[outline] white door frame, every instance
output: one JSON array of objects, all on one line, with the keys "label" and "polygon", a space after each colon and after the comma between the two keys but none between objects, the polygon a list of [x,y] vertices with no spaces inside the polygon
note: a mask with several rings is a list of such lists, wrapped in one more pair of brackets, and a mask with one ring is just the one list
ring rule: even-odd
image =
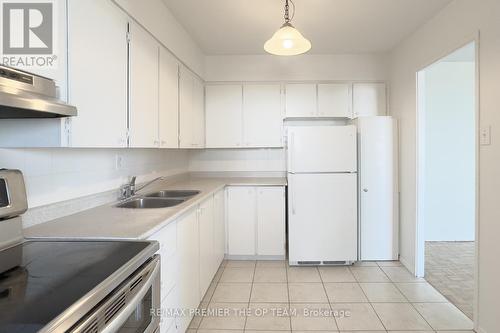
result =
[{"label": "white door frame", "polygon": [[417,100],[416,127],[416,228],[415,232],[416,236],[415,247],[415,275],[418,277],[424,277],[425,269],[425,224],[423,219],[424,203],[423,199],[425,187],[424,185],[425,173],[424,135],[425,127],[425,95],[422,91],[425,87],[425,70],[430,66],[446,56],[471,43],[475,43],[475,108],[474,112],[475,126],[474,144],[475,150],[475,262],[473,318],[475,328],[477,331],[478,315],[479,282],[479,176],[479,149],[480,105],[480,77],[479,64],[480,60],[479,55],[480,46],[479,31],[475,36],[469,39],[461,45],[441,56],[418,70],[416,74]]}]

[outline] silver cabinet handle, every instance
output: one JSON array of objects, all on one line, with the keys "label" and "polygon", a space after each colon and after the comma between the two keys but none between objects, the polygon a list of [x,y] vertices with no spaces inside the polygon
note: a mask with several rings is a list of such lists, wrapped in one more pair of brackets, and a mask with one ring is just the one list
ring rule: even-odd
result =
[{"label": "silver cabinet handle", "polygon": [[363,192],[368,192],[368,190],[369,189],[365,188],[364,187]]}]

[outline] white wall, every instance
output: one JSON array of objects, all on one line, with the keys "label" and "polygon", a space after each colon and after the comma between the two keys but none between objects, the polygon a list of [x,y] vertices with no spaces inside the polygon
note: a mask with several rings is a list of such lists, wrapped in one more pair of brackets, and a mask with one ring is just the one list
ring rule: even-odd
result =
[{"label": "white wall", "polygon": [[285,151],[282,149],[209,149],[201,151],[192,151],[190,157],[189,170],[192,172],[214,172],[218,171],[241,172],[286,172]]},{"label": "white wall", "polygon": [[192,70],[200,76],[204,77],[204,56],[200,48],[173,15],[171,12],[161,0],[113,0],[126,11],[129,15],[133,17],[168,48],[172,52]]},{"label": "white wall", "polygon": [[[0,149],[0,168],[20,169],[24,173],[27,190],[29,207],[31,208],[115,189],[127,182],[129,176],[136,175],[138,183],[162,175],[168,176],[187,172],[189,156],[187,151],[147,149],[59,149]],[[122,168],[116,169],[116,155],[122,156]]]},{"label": "white wall", "polygon": [[475,100],[475,62],[452,61],[454,62],[440,62],[425,69],[425,104],[423,112],[424,125],[421,139],[424,147],[423,159],[425,164],[424,173],[423,201],[425,240],[430,241],[473,241],[475,228],[475,120],[474,116]]},{"label": "white wall", "polygon": [[355,54],[346,54],[344,55],[304,55],[293,57],[280,57],[269,55],[218,56],[206,56],[205,61],[205,80],[210,81],[270,81],[293,80],[384,80],[388,77],[387,55]]},{"label": "white wall", "polygon": [[498,206],[498,190],[500,183],[498,172],[500,168],[500,144],[498,132],[500,128],[500,96],[499,92],[500,78],[500,0],[455,0],[432,19],[399,45],[391,54],[391,113],[400,119],[400,143],[402,148],[400,155],[401,225],[401,256],[406,266],[413,271],[415,264],[416,163],[416,72],[420,70],[459,47],[468,43],[480,32],[480,55],[479,59],[480,75],[479,90],[480,118],[480,127],[492,126],[492,145],[480,146],[479,189],[479,257],[479,293],[477,323],[479,332],[496,333],[500,326],[500,318],[497,313],[500,306],[500,285],[497,280],[500,273],[497,255],[500,251],[500,223],[500,210]]}]

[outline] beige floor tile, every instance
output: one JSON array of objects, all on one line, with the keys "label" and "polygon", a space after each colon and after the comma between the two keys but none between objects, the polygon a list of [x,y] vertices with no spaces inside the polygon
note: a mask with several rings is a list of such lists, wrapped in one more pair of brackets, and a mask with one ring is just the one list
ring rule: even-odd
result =
[{"label": "beige floor tile", "polygon": [[273,330],[282,331],[284,330],[291,331],[288,303],[251,303],[249,307],[250,311],[247,317],[245,328],[245,330]]},{"label": "beige floor tile", "polygon": [[474,327],[472,321],[453,305],[449,303],[414,303],[415,307],[425,319],[435,330],[470,330]]},{"label": "beige floor tile", "polygon": [[256,264],[257,267],[286,267],[288,262],[285,260],[258,260]]},{"label": "beige floor tile", "polygon": [[209,306],[207,315],[203,317],[199,327],[201,329],[231,329],[240,330],[244,329],[246,318],[246,314],[247,304],[237,303],[211,303]]},{"label": "beige floor tile", "polygon": [[410,303],[372,303],[373,307],[387,330],[432,330],[432,329],[423,318]]},{"label": "beige floor tile", "polygon": [[372,307],[369,303],[331,303],[332,308],[336,314],[336,319],[338,327],[340,331],[348,331],[352,330],[357,331],[384,330],[384,327]]},{"label": "beige floor tile", "polygon": [[317,303],[313,304],[291,304],[290,308],[292,313],[291,320],[292,330],[295,331],[299,330],[318,331],[324,331],[337,330],[337,327],[334,315],[328,303]]},{"label": "beige floor tile", "polygon": [[401,262],[399,261],[378,261],[377,263],[379,267],[397,267],[402,266]]},{"label": "beige floor tile", "polygon": [[[338,333],[340,332],[335,330],[335,331],[330,330],[328,331],[323,330],[319,331],[314,331],[314,333]],[[292,333],[311,333],[311,331],[304,331],[296,330],[292,330]],[[375,333],[383,333],[379,331]],[[365,333],[363,332],[356,332],[359,333]]]},{"label": "beige floor tile", "polygon": [[272,302],[281,303],[281,302],[288,303],[288,291],[286,283],[254,283],[252,289],[251,298],[251,302],[260,303]]},{"label": "beige floor tile", "polygon": [[255,270],[254,281],[258,283],[267,282],[272,282],[287,283],[286,267],[277,267],[257,266]]},{"label": "beige floor tile", "polygon": [[290,302],[295,303],[328,303],[328,299],[322,283],[289,283],[288,288],[289,290]]},{"label": "beige floor tile", "polygon": [[289,267],[287,270],[288,277],[288,281],[291,282],[321,282],[321,280],[317,267]]},{"label": "beige floor tile", "polygon": [[323,282],[356,282],[356,280],[350,269],[347,267],[319,267],[319,271]]},{"label": "beige floor tile", "polygon": [[353,267],[378,267],[378,266],[377,262],[373,261],[358,261],[353,264]]},{"label": "beige floor tile", "polygon": [[254,260],[227,260],[225,266],[226,268],[231,267],[235,267],[239,268],[246,267],[255,267],[256,263],[256,261]]},{"label": "beige floor tile", "polygon": [[253,282],[254,270],[256,270],[252,267],[226,267],[221,277],[220,282],[237,282],[235,283],[244,282]]},{"label": "beige floor tile", "polygon": [[333,303],[347,303],[368,302],[368,301],[358,283],[326,283],[324,284],[329,301]]},{"label": "beige floor tile", "polygon": [[[196,331],[194,332],[201,333],[240,333],[244,332],[243,330],[239,330],[215,329],[216,330],[208,329],[199,329]],[[185,333],[189,333],[191,332],[187,332]]]},{"label": "beige floor tile", "polygon": [[248,302],[250,298],[250,294],[252,285],[251,283],[219,283],[212,297],[212,302]]},{"label": "beige floor tile", "polygon": [[393,283],[360,283],[360,285],[367,297],[370,302],[407,302],[406,298],[403,295],[396,287]]},{"label": "beige floor tile", "polygon": [[438,333],[475,333],[475,332],[471,330],[467,330],[451,331],[447,330],[445,331],[444,331],[439,330],[435,332]]},{"label": "beige floor tile", "polygon": [[277,333],[292,332],[289,330],[272,331],[269,330],[245,330],[245,333]]},{"label": "beige floor tile", "polygon": [[186,333],[195,333],[198,331],[195,329],[188,328],[186,331]]},{"label": "beige floor tile", "polygon": [[358,282],[390,282],[389,278],[385,274],[378,266],[376,267],[350,267],[351,271],[355,277]]},{"label": "beige floor tile", "polygon": [[436,302],[447,302],[446,298],[442,295],[428,283],[397,283],[396,285],[398,288],[405,296],[410,302],[429,302],[427,303]]},{"label": "beige floor tile", "polygon": [[212,282],[209,287],[204,296],[202,300],[202,303],[209,303],[214,293],[218,283]]},{"label": "beige floor tile", "polygon": [[212,283],[215,282],[219,282],[220,279],[225,268],[225,267],[221,265],[217,271],[212,281]]},{"label": "beige floor tile", "polygon": [[413,274],[408,271],[405,267],[401,266],[402,267],[382,267],[382,269],[392,282],[425,282],[425,280],[424,279],[415,277]]},{"label": "beige floor tile", "polygon": [[[404,331],[394,331],[390,330],[392,331],[388,331],[388,333],[435,333],[435,331],[406,331],[408,330]],[[448,333],[458,333],[456,332],[445,332]],[[467,332],[460,332],[463,333],[469,333]],[[357,332],[360,333],[362,332]]]}]

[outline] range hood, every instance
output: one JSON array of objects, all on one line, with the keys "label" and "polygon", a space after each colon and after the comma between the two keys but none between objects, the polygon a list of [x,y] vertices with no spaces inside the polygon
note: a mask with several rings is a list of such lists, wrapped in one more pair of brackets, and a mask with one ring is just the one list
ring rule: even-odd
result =
[{"label": "range hood", "polygon": [[67,104],[57,98],[55,81],[47,78],[5,66],[0,65],[0,119],[39,118],[53,118],[73,116],[77,115],[76,107]]}]

